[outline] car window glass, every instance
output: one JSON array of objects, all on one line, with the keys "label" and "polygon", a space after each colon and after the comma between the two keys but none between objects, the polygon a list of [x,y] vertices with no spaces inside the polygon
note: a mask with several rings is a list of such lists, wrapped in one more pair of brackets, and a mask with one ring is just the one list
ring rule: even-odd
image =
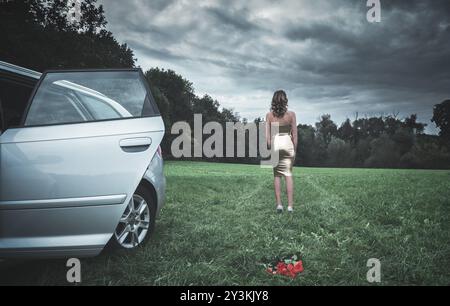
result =
[{"label": "car window glass", "polygon": [[79,98],[82,103],[86,108],[89,113],[93,119],[97,120],[114,119],[121,118],[121,116],[110,104],[106,103],[101,99],[98,99],[94,97],[86,95],[80,95]]},{"label": "car window glass", "polygon": [[[25,126],[71,123],[145,117],[159,114],[153,99],[146,87],[140,71],[96,71],[80,72],[55,72],[47,73],[39,86],[33,99],[25,121]],[[60,116],[52,118],[42,112],[59,113],[63,111],[59,109],[65,107],[61,102],[62,97],[69,99],[72,106],[78,114],[78,122],[71,116]],[[54,96],[46,96],[46,92],[53,92]]]},{"label": "car window glass", "polygon": [[55,124],[62,123],[60,122],[70,123],[83,121],[86,119],[79,110],[74,106],[74,102],[67,96],[62,93],[56,93],[48,90],[44,90],[39,93],[39,99],[47,103],[39,103],[33,106],[33,116],[29,116],[27,119],[27,125]]}]

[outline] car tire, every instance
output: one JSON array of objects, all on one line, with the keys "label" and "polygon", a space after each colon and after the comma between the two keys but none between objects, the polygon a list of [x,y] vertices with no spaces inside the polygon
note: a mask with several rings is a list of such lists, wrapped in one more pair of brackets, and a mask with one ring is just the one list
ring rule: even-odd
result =
[{"label": "car tire", "polygon": [[111,247],[115,249],[122,249],[131,251],[137,249],[145,244],[151,236],[155,228],[156,206],[154,199],[148,189],[140,185],[134,193],[132,198],[123,213],[110,242]]}]

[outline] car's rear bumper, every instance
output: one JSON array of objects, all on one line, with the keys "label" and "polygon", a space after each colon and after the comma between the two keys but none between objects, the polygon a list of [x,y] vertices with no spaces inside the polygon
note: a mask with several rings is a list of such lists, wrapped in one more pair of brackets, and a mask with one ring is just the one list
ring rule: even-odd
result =
[{"label": "car's rear bumper", "polygon": [[148,181],[154,188],[156,193],[157,203],[157,216],[159,216],[161,210],[165,204],[166,180],[164,173],[164,162],[162,158],[156,154],[153,159],[144,176],[144,179]]}]

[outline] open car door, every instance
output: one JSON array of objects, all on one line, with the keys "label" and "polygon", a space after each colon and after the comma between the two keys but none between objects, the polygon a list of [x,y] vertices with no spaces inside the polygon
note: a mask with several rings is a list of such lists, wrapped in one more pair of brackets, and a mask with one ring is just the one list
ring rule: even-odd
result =
[{"label": "open car door", "polygon": [[[149,165],[164,135],[164,125],[141,69],[126,70],[52,71],[43,74],[34,92],[23,120],[21,127],[6,130],[0,137],[0,255],[28,245],[31,250],[50,245],[55,248],[67,248],[82,245],[98,253],[110,239],[120,218]],[[45,239],[52,239],[51,244]]]}]

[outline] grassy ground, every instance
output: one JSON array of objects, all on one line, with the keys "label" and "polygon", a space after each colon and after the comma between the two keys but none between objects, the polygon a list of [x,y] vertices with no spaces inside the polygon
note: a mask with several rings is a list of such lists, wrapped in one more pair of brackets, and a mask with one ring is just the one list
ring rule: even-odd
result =
[{"label": "grassy ground", "polygon": [[[366,285],[367,261],[370,257],[382,260],[382,285],[450,285],[450,171],[334,169],[295,169],[297,201],[296,213],[277,215],[274,211],[271,171],[254,166],[181,162],[169,162],[165,167],[168,181],[167,203],[157,223],[156,231],[148,246],[132,254],[116,253],[82,260],[83,285],[287,285]],[[38,284],[42,285],[65,284],[66,269],[64,260],[20,263],[0,271],[0,284]],[[295,280],[265,274],[263,265],[271,256],[303,254],[305,272]]]}]

